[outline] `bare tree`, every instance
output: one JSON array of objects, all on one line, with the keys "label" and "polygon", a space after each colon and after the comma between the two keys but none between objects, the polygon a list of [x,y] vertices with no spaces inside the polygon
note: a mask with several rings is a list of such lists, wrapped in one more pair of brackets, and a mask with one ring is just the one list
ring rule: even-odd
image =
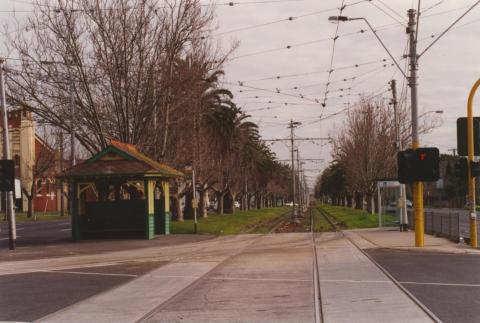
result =
[{"label": "bare tree", "polygon": [[48,181],[55,182],[55,175],[57,171],[56,167],[58,159],[58,152],[53,147],[57,146],[52,137],[46,134],[44,138],[40,138],[39,136],[35,136],[35,159],[33,162],[22,160],[19,162],[23,163],[23,168],[26,173],[22,180],[21,185],[22,192],[26,197],[28,202],[27,213],[27,217],[31,217],[34,216],[34,207],[33,202],[40,188],[39,182]]}]

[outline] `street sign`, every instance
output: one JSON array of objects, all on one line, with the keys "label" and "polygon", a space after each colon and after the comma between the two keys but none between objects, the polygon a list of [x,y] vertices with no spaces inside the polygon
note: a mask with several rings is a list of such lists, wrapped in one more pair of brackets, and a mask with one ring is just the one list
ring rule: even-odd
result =
[{"label": "street sign", "polygon": [[197,207],[198,209],[199,204],[199,200],[197,199],[192,199],[192,208],[196,209]]},{"label": "street sign", "polygon": [[15,179],[14,177],[15,169],[13,160],[0,160],[0,191],[3,192],[7,192],[14,191],[15,187]]},{"label": "street sign", "polygon": [[380,188],[396,188],[400,187],[401,183],[395,180],[389,180],[387,181],[377,181],[378,184]]},{"label": "street sign", "polygon": [[[467,117],[457,118],[457,150],[459,156],[468,156],[467,133]],[[474,117],[473,120],[474,132],[473,130],[474,144],[474,156],[480,156],[480,117]]]}]

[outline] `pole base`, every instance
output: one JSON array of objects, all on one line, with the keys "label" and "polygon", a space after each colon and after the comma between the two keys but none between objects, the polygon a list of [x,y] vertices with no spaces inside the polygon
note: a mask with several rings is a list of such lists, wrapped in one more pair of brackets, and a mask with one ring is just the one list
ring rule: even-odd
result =
[{"label": "pole base", "polygon": [[399,226],[400,232],[408,232],[408,225],[406,224],[400,224],[400,228]]}]

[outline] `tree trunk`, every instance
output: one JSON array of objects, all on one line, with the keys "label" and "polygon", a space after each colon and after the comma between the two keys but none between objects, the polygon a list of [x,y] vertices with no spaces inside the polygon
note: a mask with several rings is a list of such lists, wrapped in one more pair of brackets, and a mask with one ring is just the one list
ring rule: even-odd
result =
[{"label": "tree trunk", "polygon": [[200,190],[199,193],[198,200],[199,198],[198,213],[199,211],[198,215],[203,218],[207,218],[206,206],[205,199],[205,192],[204,190]]},{"label": "tree trunk", "polygon": [[217,214],[219,215],[223,215],[224,213],[224,192],[217,192]]},{"label": "tree trunk", "polygon": [[228,192],[224,195],[223,201],[224,199],[224,212],[227,214],[233,214],[233,207],[234,209],[232,193]]},{"label": "tree trunk", "polygon": [[353,197],[349,194],[347,194],[347,207],[352,208],[353,204]]},{"label": "tree trunk", "polygon": [[32,218],[34,214],[33,203],[33,197],[27,197],[28,201],[27,216],[28,218]]},{"label": "tree trunk", "polygon": [[361,193],[359,192],[355,192],[355,209],[361,210],[362,208],[363,210],[363,197]]},{"label": "tree trunk", "polygon": [[367,212],[372,214],[374,213],[373,200],[373,194],[369,193],[367,193],[366,196],[367,208]]},{"label": "tree trunk", "polygon": [[183,211],[181,207],[181,198],[177,195],[172,195],[172,197],[174,200],[172,213],[173,217],[176,221],[183,222],[184,222],[184,218]]}]

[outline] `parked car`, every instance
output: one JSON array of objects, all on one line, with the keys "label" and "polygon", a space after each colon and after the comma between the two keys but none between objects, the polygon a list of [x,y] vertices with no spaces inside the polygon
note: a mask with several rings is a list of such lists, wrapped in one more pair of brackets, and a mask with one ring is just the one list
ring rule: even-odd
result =
[{"label": "parked car", "polygon": [[[385,210],[386,213],[395,213],[397,209],[397,202],[395,201],[391,201],[393,202],[388,203]],[[406,200],[406,205],[408,210],[412,209],[413,208],[413,204],[410,200]]]}]

